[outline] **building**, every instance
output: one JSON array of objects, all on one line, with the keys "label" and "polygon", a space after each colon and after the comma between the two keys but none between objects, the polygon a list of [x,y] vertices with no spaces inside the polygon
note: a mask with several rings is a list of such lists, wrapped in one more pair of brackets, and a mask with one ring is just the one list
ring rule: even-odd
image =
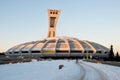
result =
[{"label": "building", "polygon": [[94,56],[99,56],[104,57],[109,53],[109,49],[104,46],[101,45],[97,43],[84,40],[80,40],[72,37],[68,37],[64,36],[60,37],[56,37],[56,27],[59,16],[61,11],[59,10],[48,10],[48,22],[49,20],[48,29],[49,29],[48,32],[47,38],[46,38],[42,40],[29,42],[17,45],[11,48],[7,51],[6,50],[6,55],[11,56],[30,56],[34,57],[32,56],[45,57],[56,58],[61,57],[65,58],[72,57],[82,57],[86,55],[86,54]]}]

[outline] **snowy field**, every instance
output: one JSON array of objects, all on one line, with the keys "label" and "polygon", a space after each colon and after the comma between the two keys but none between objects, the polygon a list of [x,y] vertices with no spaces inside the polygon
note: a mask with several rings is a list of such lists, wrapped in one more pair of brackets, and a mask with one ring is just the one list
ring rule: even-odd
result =
[{"label": "snowy field", "polygon": [[[18,64],[12,64],[0,65],[0,80],[120,80],[120,67],[111,66],[107,65],[91,63],[85,62],[80,60],[79,63],[76,64],[75,60],[69,60],[71,61],[65,60],[54,60],[50,61],[38,61],[40,62],[35,61],[26,63]],[[59,67],[57,67],[61,64],[65,65],[64,66],[63,68],[59,70]]]},{"label": "snowy field", "polygon": [[[79,66],[75,65],[75,61],[70,61],[69,63],[66,59],[65,61],[63,60],[57,60],[55,61],[47,61],[35,62],[37,61],[27,63],[17,64],[16,64],[0,65],[0,80],[76,80],[74,79],[78,80],[79,79],[78,75],[79,77],[80,71]],[[59,71],[59,67],[58,67],[60,64],[64,64],[64,68],[60,70]]]},{"label": "snowy field", "polygon": [[[106,65],[106,64],[95,64],[95,63],[83,62],[85,64],[91,67],[94,69],[95,68],[95,70],[96,70],[101,73],[100,75],[101,75],[106,78],[102,80],[120,80],[120,67],[112,66],[111,65]],[[94,80],[94,79],[92,79],[92,76],[90,80]],[[88,69],[88,68],[87,69]],[[93,77],[94,78],[94,77]],[[97,80],[98,80],[98,79]]]}]

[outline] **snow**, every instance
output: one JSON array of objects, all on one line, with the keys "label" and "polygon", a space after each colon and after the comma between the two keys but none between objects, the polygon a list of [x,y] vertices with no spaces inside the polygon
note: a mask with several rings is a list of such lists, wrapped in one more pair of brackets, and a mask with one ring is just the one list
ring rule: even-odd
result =
[{"label": "snow", "polygon": [[[18,64],[12,64],[0,65],[0,80],[75,80],[73,79],[79,80],[79,77],[78,77],[80,73],[80,70],[78,65],[75,65],[75,61],[61,60],[46,61],[42,61],[38,62],[34,60],[33,62]],[[65,65],[64,66],[63,68],[59,70],[59,67],[57,67],[61,64]]]},{"label": "snow", "polygon": [[120,73],[120,67],[107,65],[105,64],[98,64],[86,62],[82,62],[88,65],[89,66],[91,66],[95,68],[100,71],[101,71],[102,75],[103,73],[105,77],[109,80],[120,80],[120,75],[119,77]]},{"label": "snow", "polygon": [[[36,60],[32,60],[34,61],[20,64],[10,64],[0,65],[0,80],[120,80],[120,67],[113,66],[102,64],[97,64],[93,63],[85,62],[81,60],[80,59],[78,64],[75,63],[75,60],[69,60],[71,61],[65,60],[51,60],[47,61],[47,60],[37,62]],[[63,68],[59,70],[59,65],[60,65],[63,64],[64,66]]]}]

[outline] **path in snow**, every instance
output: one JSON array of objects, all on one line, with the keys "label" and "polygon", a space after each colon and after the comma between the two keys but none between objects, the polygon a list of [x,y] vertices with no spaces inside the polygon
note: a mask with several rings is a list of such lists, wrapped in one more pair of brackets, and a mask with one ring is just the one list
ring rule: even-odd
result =
[{"label": "path in snow", "polygon": [[[102,64],[88,63],[90,62],[79,61],[78,65],[80,66],[80,69],[82,73],[80,74],[81,76],[80,75],[80,80],[120,80],[119,73],[120,75],[120,67],[111,66]],[[116,71],[115,69],[116,67]],[[114,72],[113,70],[114,68]]]},{"label": "path in snow", "polygon": [[86,73],[86,71],[84,67],[82,67],[84,66],[80,64],[82,63],[77,63],[80,67],[81,72],[80,75],[80,80],[84,80]]},{"label": "path in snow", "polygon": [[100,71],[94,67],[89,65],[82,62],[79,63],[79,64],[82,69],[82,73],[81,78],[80,80],[109,80],[104,76],[103,72]]},{"label": "path in snow", "polygon": [[101,72],[107,79],[108,80],[120,80],[120,75],[119,77],[120,73],[120,67],[114,66],[103,64],[99,64],[87,62],[82,62],[88,65],[93,67]]}]

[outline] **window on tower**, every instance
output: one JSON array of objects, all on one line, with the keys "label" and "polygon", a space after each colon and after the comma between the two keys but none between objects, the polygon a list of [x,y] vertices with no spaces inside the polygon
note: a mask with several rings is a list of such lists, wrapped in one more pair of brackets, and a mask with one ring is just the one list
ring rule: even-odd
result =
[{"label": "window on tower", "polygon": [[54,27],[55,19],[55,17],[50,17],[50,27]]},{"label": "window on tower", "polygon": [[52,12],[49,13],[52,14]]}]

